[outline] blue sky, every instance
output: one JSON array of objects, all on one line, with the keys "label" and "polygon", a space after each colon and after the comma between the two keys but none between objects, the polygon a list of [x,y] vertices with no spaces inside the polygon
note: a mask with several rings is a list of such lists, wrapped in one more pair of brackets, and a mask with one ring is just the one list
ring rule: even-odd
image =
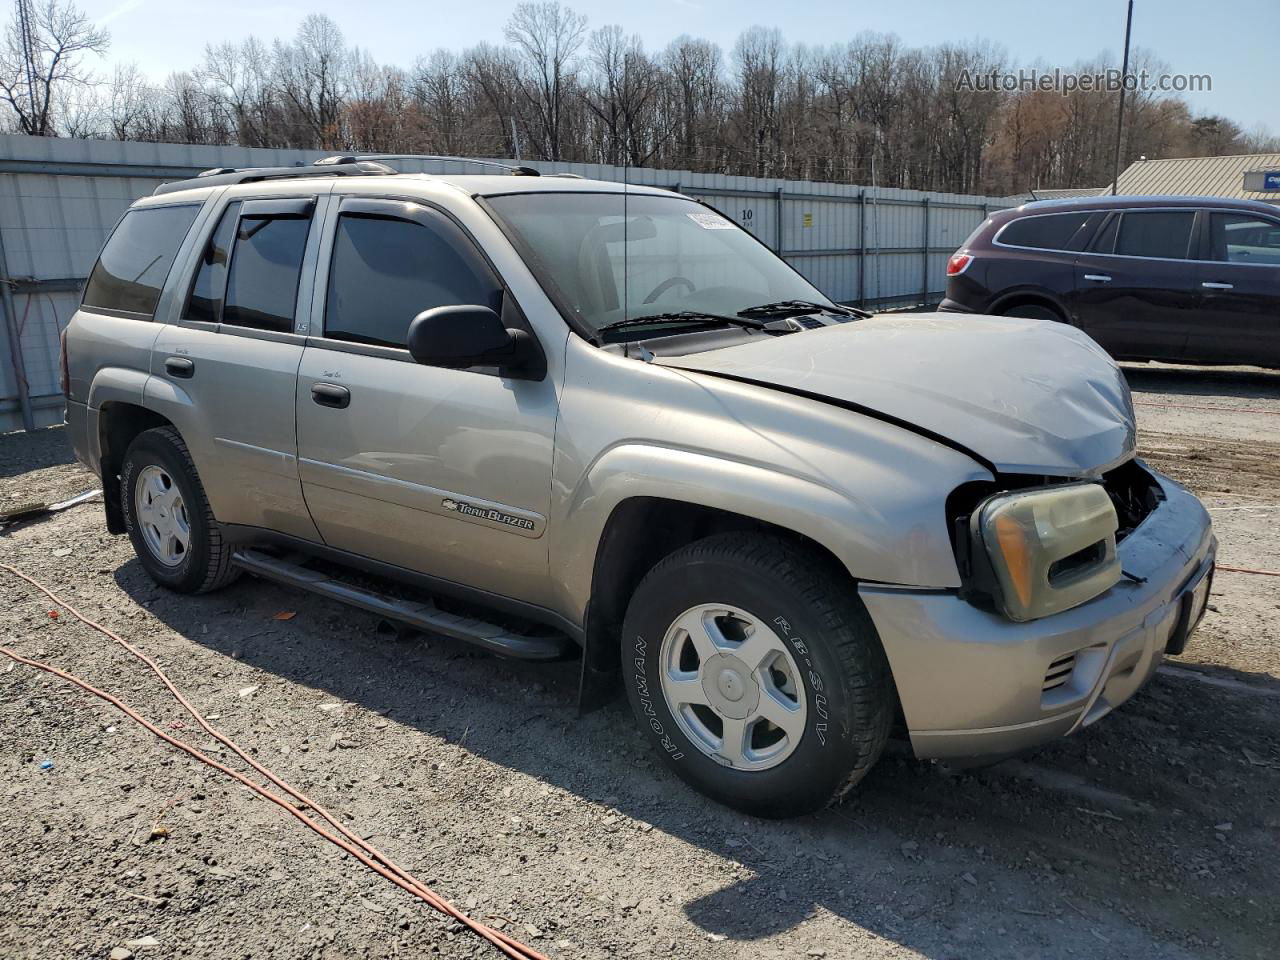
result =
[{"label": "blue sky", "polygon": [[[912,47],[981,38],[1002,44],[1018,63],[1068,67],[1108,49],[1118,57],[1123,41],[1125,0],[968,0],[649,0],[635,5],[603,0],[577,0],[569,5],[588,16],[591,28],[616,22],[655,50],[683,32],[718,42],[727,52],[741,29],[754,24],[779,27],[790,41],[827,45],[866,30],[896,33]],[[267,39],[290,36],[308,12],[325,12],[339,24],[349,41],[367,49],[379,60],[408,66],[418,54],[440,47],[460,49],[481,41],[502,42],[502,27],[516,0],[489,0],[484,4],[418,2],[383,0],[353,4],[346,0],[220,0],[215,4],[185,0],[79,0],[81,7],[113,33],[110,61],[135,61],[155,80],[199,61],[205,43],[238,39],[251,33]],[[1151,50],[1176,73],[1210,73],[1214,89],[1186,97],[1196,111],[1224,114],[1248,129],[1260,124],[1280,133],[1280,111],[1274,70],[1276,37],[1280,36],[1280,0],[1137,0],[1133,44]]]}]

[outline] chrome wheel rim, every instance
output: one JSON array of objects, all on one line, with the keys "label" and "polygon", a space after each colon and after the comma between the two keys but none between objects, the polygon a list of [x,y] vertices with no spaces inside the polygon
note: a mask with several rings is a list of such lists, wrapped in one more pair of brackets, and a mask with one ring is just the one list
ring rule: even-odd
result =
[{"label": "chrome wheel rim", "polygon": [[190,548],[190,524],[181,492],[171,476],[161,466],[151,465],[142,469],[136,478],[134,496],[136,522],[149,551],[156,560],[167,566],[176,567],[184,561]]},{"label": "chrome wheel rim", "polygon": [[763,621],[740,608],[718,604],[701,604],[682,613],[665,633],[660,656],[662,690],[667,705],[684,734],[704,754],[719,763],[736,769],[761,770],[775,766],[790,757],[803,737],[807,716],[804,687],[795,659],[778,634]]}]

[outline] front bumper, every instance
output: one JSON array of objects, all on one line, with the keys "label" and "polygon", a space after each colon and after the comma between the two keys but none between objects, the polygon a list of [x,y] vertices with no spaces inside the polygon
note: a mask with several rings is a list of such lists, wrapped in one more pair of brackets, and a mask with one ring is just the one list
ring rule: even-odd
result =
[{"label": "front bumper", "polygon": [[890,661],[914,750],[920,758],[960,760],[1011,754],[1094,723],[1130,697],[1149,679],[1167,650],[1178,650],[1203,614],[1216,546],[1209,516],[1194,494],[1156,473],[1166,498],[1118,547],[1125,578],[1107,592],[1071,610],[1026,623],[1016,623],[968,604],[951,591],[928,591],[869,584],[859,587]]}]

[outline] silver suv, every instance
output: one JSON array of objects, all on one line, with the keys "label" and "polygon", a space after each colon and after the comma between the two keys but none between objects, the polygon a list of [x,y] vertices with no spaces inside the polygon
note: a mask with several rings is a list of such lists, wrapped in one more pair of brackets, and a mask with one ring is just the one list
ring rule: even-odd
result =
[{"label": "silver suv", "polygon": [[594,707],[622,684],[644,732],[677,775],[717,800],[766,817],[809,812],[840,797],[873,766],[896,723],[919,757],[964,761],[1010,754],[1093,723],[1141,688],[1165,654],[1180,652],[1205,609],[1216,541],[1197,498],[1135,459],[1134,413],[1122,373],[1092,340],[1066,324],[1014,318],[865,315],[832,302],[753,237],[709,207],[663,190],[513,171],[475,176],[403,175],[380,163],[344,156],[317,167],[223,171],[168,185],[132,206],[106,244],[63,342],[69,431],[79,458],[103,479],[108,529],[127,535],[155,581],[182,593],[214,590],[246,570],[517,658],[582,657],[581,702]]}]

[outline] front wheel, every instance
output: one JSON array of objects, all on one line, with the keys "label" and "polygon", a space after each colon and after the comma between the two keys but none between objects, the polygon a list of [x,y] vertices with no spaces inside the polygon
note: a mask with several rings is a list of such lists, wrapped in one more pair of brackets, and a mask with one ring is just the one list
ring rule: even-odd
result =
[{"label": "front wheel", "polygon": [[888,665],[872,624],[846,575],[824,555],[777,537],[725,533],[683,547],[653,568],[635,591],[624,622],[622,659],[629,700],[644,731],[677,775],[702,792],[731,807],[759,816],[786,817],[815,811],[838,799],[862,778],[880,756],[893,718],[894,693]]}]

